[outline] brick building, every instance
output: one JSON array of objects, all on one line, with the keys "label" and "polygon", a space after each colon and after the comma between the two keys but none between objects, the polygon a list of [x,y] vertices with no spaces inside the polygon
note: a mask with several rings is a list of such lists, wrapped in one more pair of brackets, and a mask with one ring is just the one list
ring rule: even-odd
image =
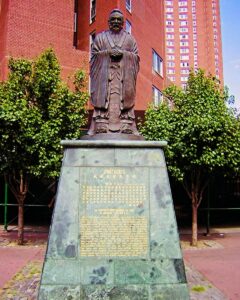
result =
[{"label": "brick building", "polygon": [[109,12],[114,8],[120,8],[123,12],[126,20],[125,27],[127,31],[131,31],[137,42],[141,61],[137,85],[137,93],[136,110],[142,114],[149,102],[154,101],[157,105],[162,99],[161,91],[171,82],[183,87],[187,80],[190,67],[196,69],[200,67],[213,74],[223,83],[222,51],[219,0],[187,0],[183,1],[175,0],[154,0],[150,2],[146,0],[69,0],[60,1],[54,0],[27,0],[23,1],[13,0],[0,0],[0,79],[6,79],[7,73],[7,63],[9,56],[30,58],[35,57],[47,47],[52,46],[56,52],[62,67],[62,74],[65,79],[74,72],[76,68],[88,69],[90,45],[97,33],[106,29]]},{"label": "brick building", "polygon": [[141,0],[141,3],[135,1],[115,0],[88,0],[70,0],[66,1],[48,0],[41,1],[33,0],[17,1],[19,0],[0,0],[0,79],[6,79],[7,75],[7,63],[9,56],[30,58],[35,57],[42,51],[51,45],[54,48],[61,64],[63,77],[66,79],[68,75],[73,73],[76,68],[83,68],[88,69],[89,55],[89,50],[91,41],[98,32],[105,30],[108,26],[107,22],[109,13],[112,9],[117,7],[122,10],[126,19],[126,29],[132,32],[138,44],[140,59],[140,72],[138,76],[136,110],[143,112],[146,108],[148,102],[152,101],[153,94],[156,103],[160,101],[162,96],[161,91],[164,87],[164,67],[163,60],[165,48],[164,45],[164,39],[163,0],[152,0],[150,6],[148,0]]},{"label": "brick building", "polygon": [[167,77],[175,84],[184,87],[188,78],[189,70],[191,68],[196,69],[201,68],[214,75],[223,83],[223,71],[222,50],[221,31],[220,8],[219,0],[187,0],[183,1],[177,0],[164,1],[165,15],[165,27],[166,49],[166,67]]},{"label": "brick building", "polygon": [[6,79],[7,75],[7,67],[8,59],[11,55],[16,58],[21,57],[30,59],[39,55],[45,49],[53,46],[59,59],[62,69],[62,74],[64,78],[73,73],[76,68],[88,68],[88,53],[75,48],[73,44],[74,22],[74,0],[63,1],[51,0],[37,1],[39,0],[26,0],[22,1],[14,0],[0,0],[0,79]]}]

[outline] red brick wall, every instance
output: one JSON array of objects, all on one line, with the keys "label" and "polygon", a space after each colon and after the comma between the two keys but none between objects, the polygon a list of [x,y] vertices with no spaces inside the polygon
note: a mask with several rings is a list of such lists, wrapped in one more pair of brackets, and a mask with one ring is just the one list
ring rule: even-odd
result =
[{"label": "red brick wall", "polygon": [[156,86],[159,90],[163,90],[164,86],[164,78],[152,70],[152,48],[164,59],[164,55],[165,48],[164,43],[163,2],[158,0],[138,0],[137,5],[134,6],[135,1],[132,1],[133,4],[132,15],[127,10],[126,17],[132,24],[132,33],[138,44],[140,60],[140,70],[137,87],[137,101],[136,110],[146,110],[148,103],[152,101],[152,85]]},{"label": "red brick wall", "polygon": [[62,69],[62,74],[64,78],[73,73],[76,68],[88,68],[88,53],[77,50],[73,47],[73,34],[74,4],[74,0],[66,0],[62,1],[54,0],[47,0],[43,1],[35,0],[26,0],[22,1],[16,0],[11,0],[9,3],[7,33],[6,56],[33,58],[39,55],[42,51],[48,47],[53,47],[59,59]]},{"label": "red brick wall", "polygon": [[8,10],[9,0],[0,0],[0,78],[4,78],[4,74],[6,73],[6,50],[7,34],[8,14]]}]

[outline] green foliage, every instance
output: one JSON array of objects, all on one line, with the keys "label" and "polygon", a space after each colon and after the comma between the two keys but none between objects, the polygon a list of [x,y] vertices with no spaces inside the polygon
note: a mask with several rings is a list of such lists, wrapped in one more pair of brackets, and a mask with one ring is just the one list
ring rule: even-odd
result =
[{"label": "green foliage", "polygon": [[190,198],[194,194],[200,202],[202,193],[206,185],[207,180],[212,173],[221,170],[226,174],[229,172],[240,173],[240,122],[227,107],[225,101],[228,97],[226,92],[221,90],[217,81],[209,76],[205,76],[203,71],[199,70],[196,74],[191,71],[186,89],[185,91],[175,86],[168,87],[165,91],[165,96],[174,102],[172,109],[164,103],[157,107],[152,106],[146,111],[145,122],[141,130],[147,140],[164,140],[168,141],[168,146],[166,150],[166,156],[169,170],[176,179],[183,182]]},{"label": "green foliage", "polygon": [[84,89],[84,71],[77,72],[75,80],[75,91],[71,91],[67,86],[63,84],[60,78],[60,67],[55,54],[52,49],[48,49],[39,56],[36,60],[31,62],[24,59],[10,59],[9,64],[9,77],[7,81],[0,83],[0,149],[1,153],[0,160],[0,171],[6,173],[20,172],[26,175],[43,176],[50,177],[58,175],[62,156],[62,152],[60,144],[60,139],[70,139],[79,138],[81,134],[80,128],[86,124],[86,111],[85,106],[88,96]]},{"label": "green foliage", "polygon": [[191,290],[195,292],[201,293],[206,291],[207,289],[207,287],[200,285],[196,285],[192,287]]}]

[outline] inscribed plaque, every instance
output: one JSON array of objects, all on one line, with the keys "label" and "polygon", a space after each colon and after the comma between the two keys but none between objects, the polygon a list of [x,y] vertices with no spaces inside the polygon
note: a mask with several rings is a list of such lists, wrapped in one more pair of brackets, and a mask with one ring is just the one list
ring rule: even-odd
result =
[{"label": "inscribed plaque", "polygon": [[81,194],[80,199],[80,229],[81,233],[80,244],[80,253],[81,257],[87,256],[112,257],[147,257],[148,253],[148,230],[149,226],[147,194],[147,190],[148,174],[145,168],[126,168],[119,168],[88,168],[88,172],[81,176],[80,185]]}]

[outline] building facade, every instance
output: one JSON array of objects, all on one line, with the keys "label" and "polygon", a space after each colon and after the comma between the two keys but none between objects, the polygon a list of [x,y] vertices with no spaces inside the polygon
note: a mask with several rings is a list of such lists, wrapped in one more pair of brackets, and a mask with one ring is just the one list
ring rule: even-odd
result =
[{"label": "building facade", "polygon": [[27,0],[23,1],[13,0],[0,0],[0,80],[5,80],[7,77],[7,66],[9,57],[21,58],[21,57],[30,59],[36,57],[44,50],[49,47],[53,47],[61,65],[63,78],[67,79],[69,75],[72,75],[77,68],[88,68],[88,53],[74,48],[74,0],[63,1],[53,0],[49,1]]},{"label": "building facade", "polygon": [[219,0],[169,0],[171,1],[164,0],[165,27],[166,49],[166,70],[167,76],[174,84],[185,87],[188,77],[189,71],[191,68],[195,70],[201,68],[215,76],[223,85],[223,73],[222,50],[221,32],[220,7]]},{"label": "building facade", "polygon": [[76,0],[60,1],[54,0],[48,1],[28,0],[24,1],[12,0],[0,0],[0,80],[5,80],[7,76],[7,64],[10,56],[17,57],[33,58],[40,54],[43,50],[49,47],[54,48],[61,64],[63,78],[67,79],[77,68],[89,69],[90,48],[96,34],[107,28],[109,12],[115,8],[120,8],[123,12],[125,19],[125,29],[133,34],[138,44],[140,60],[140,70],[137,85],[136,110],[143,113],[149,102],[159,103],[162,99],[162,90],[171,83],[184,87],[188,78],[190,68],[202,68],[214,75],[223,83],[222,50],[219,0],[124,0]]},{"label": "building facade", "polygon": [[119,8],[124,12],[126,30],[132,33],[138,44],[140,60],[140,71],[138,76],[136,104],[135,110],[143,112],[147,107],[148,103],[154,100],[156,104],[162,100],[162,91],[164,87],[164,76],[165,72],[163,59],[165,55],[164,34],[164,11],[163,0],[152,0],[150,5],[148,0],[135,1],[127,0],[67,0],[69,1],[45,0],[41,1],[35,0],[17,1],[19,0],[0,0],[0,79],[4,81],[7,77],[7,65],[9,57],[24,57],[30,59],[37,56],[45,49],[49,47],[53,47],[59,59],[62,69],[63,78],[66,79],[78,68],[83,68],[88,70],[90,57],[89,53],[91,44],[96,34],[108,28],[108,17],[111,10],[115,8]]}]

